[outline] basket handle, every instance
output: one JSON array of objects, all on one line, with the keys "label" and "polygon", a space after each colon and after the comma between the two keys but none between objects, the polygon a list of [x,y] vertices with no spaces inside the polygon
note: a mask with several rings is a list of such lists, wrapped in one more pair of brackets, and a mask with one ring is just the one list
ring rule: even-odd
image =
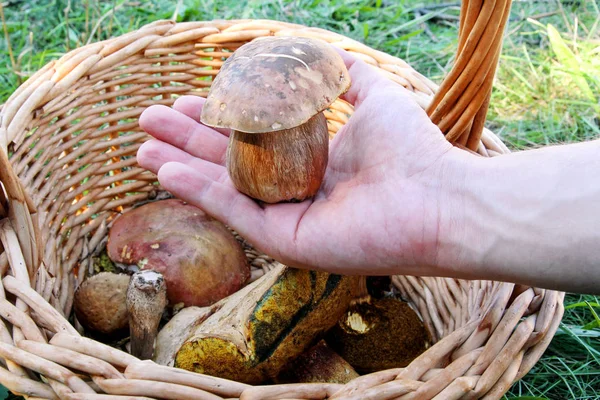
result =
[{"label": "basket handle", "polygon": [[502,39],[510,11],[512,0],[463,0],[461,7],[458,46],[455,62],[450,72],[444,79],[427,110],[429,116],[451,142],[475,151],[479,145],[483,130],[491,95],[494,77],[502,47]]}]

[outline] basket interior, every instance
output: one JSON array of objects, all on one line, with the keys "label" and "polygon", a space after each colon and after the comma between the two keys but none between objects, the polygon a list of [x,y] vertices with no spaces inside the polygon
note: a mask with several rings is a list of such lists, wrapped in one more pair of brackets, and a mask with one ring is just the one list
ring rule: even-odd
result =
[{"label": "basket interior", "polygon": [[[335,42],[376,67],[386,76],[410,89],[424,108],[436,87],[401,60],[380,53],[332,33],[276,22],[227,21],[190,25],[160,22],[112,41],[92,44],[70,53],[54,64],[42,70],[16,93],[10,109],[3,112],[20,117],[19,100],[35,98],[32,118],[17,123],[9,133],[8,149],[13,168],[33,200],[41,229],[44,264],[33,275],[32,286],[66,316],[70,315],[74,290],[90,268],[92,254],[102,243],[114,218],[134,205],[157,197],[162,192],[154,174],[139,167],[135,156],[138,148],[150,137],[140,129],[137,120],[144,109],[153,104],[171,105],[181,95],[206,96],[212,81],[226,58],[236,49],[249,40],[270,34],[316,36]],[[391,280],[404,297],[418,312],[436,342],[479,318],[489,315],[490,327],[497,324],[503,311],[520,292],[511,284],[483,281],[466,281],[446,278],[395,276]],[[457,346],[440,355],[434,366],[442,367],[469,351],[482,345],[487,338],[476,331]],[[338,99],[326,112],[330,136],[334,135],[352,113],[352,106]],[[277,261],[248,247],[246,252],[255,271],[269,271]]]}]

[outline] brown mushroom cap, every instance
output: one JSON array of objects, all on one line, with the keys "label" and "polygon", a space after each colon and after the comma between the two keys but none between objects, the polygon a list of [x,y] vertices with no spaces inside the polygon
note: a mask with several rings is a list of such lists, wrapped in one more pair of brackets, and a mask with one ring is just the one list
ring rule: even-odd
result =
[{"label": "brown mushroom cap", "polygon": [[130,279],[130,275],[106,272],[102,272],[87,279],[79,286],[74,296],[74,310],[78,320],[84,326],[91,330],[107,334],[115,332],[128,327],[128,314],[126,306],[126,294]]},{"label": "brown mushroom cap", "polygon": [[253,40],[236,50],[223,65],[213,83],[200,119],[204,124],[215,127],[228,128],[248,133],[272,132],[299,126],[326,108],[350,87],[350,77],[342,58],[330,45],[321,40],[297,37],[267,37]]},{"label": "brown mushroom cap", "polygon": [[163,274],[166,283],[168,298],[172,305],[182,303],[186,306],[208,306],[240,289],[250,277],[250,266],[241,245],[223,223],[213,218],[198,208],[177,199],[169,199],[149,203],[127,211],[115,220],[109,232],[107,247],[107,253],[111,261],[130,265],[136,264],[142,269],[152,269]]}]

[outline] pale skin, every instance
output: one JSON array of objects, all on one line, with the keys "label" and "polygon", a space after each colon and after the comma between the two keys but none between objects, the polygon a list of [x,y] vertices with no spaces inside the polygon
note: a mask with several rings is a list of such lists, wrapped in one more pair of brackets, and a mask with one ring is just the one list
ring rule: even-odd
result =
[{"label": "pale skin", "polygon": [[140,165],[156,173],[161,184],[176,196],[195,205],[236,230],[257,248],[288,265],[345,274],[386,275],[396,274],[508,281],[545,288],[584,293],[600,293],[600,156],[600,141],[549,147],[490,158],[479,157],[451,145],[404,88],[384,78],[364,63],[341,51],[352,78],[352,86],[343,98],[355,106],[355,113],[331,142],[329,162],[321,189],[314,198],[295,204],[260,204],[237,191],[229,179],[225,166],[228,131],[210,129],[198,121],[204,99],[190,96],[180,97],[172,107],[151,106],[140,117],[140,126],[154,137],[139,148],[137,158]]}]

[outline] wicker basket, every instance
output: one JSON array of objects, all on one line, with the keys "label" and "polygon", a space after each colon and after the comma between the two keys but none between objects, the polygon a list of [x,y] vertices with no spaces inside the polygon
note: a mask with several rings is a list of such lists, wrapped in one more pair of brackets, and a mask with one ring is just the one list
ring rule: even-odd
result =
[{"label": "wicker basket", "polygon": [[[90,255],[102,242],[114,217],[136,203],[153,198],[159,188],[155,175],[137,166],[135,152],[148,137],[138,126],[137,119],[144,109],[153,104],[171,105],[177,96],[189,94],[205,96],[211,80],[232,50],[257,37],[272,35],[316,36],[349,51],[413,93],[415,98],[454,143],[470,148],[483,156],[495,156],[509,151],[483,124],[510,2],[505,0],[476,5],[466,0],[462,10],[459,52],[454,69],[439,88],[404,62],[340,35],[323,30],[278,22],[241,20],[180,23],[158,21],[123,36],[82,47],[43,67],[11,96],[0,112],[0,180],[5,190],[0,192],[0,316],[0,359],[0,382],[14,392],[33,398],[88,399],[163,398],[175,399],[266,398],[449,399],[500,398],[512,384],[526,374],[547,348],[561,320],[563,293],[497,282],[397,276],[391,278],[404,297],[417,309],[436,343],[406,367],[362,376],[345,385],[331,384],[302,384],[253,387],[138,360],[124,352],[85,337],[69,321],[74,290],[90,268]],[[347,121],[353,107],[339,99],[326,114],[332,136]],[[256,276],[271,269],[277,262],[250,249],[247,253]]]}]

